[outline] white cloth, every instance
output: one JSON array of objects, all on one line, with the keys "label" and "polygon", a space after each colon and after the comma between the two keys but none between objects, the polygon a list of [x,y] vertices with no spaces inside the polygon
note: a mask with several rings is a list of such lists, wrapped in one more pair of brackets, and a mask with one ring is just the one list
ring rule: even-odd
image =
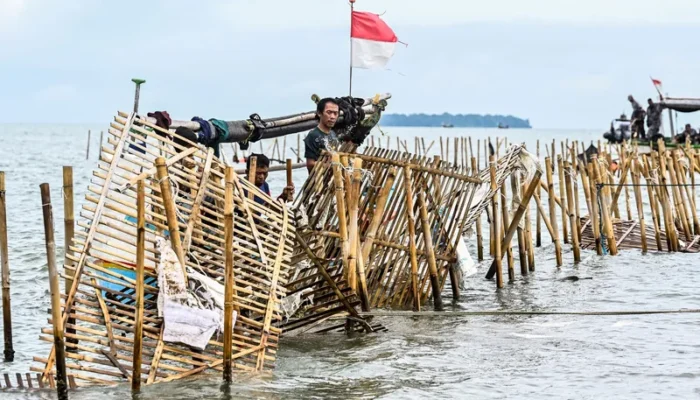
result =
[{"label": "white cloth", "polygon": [[[208,342],[216,331],[220,328],[222,321],[222,315],[219,311],[195,308],[169,299],[164,299],[164,323],[163,340],[166,342],[176,342],[186,344],[201,350],[205,349]],[[233,310],[233,324],[235,325],[237,314]]]},{"label": "white cloth", "polygon": [[464,238],[460,238],[456,248],[457,266],[460,272],[460,289],[466,289],[465,284],[465,278],[473,275],[477,273],[476,265],[471,257],[467,247],[464,241]]}]

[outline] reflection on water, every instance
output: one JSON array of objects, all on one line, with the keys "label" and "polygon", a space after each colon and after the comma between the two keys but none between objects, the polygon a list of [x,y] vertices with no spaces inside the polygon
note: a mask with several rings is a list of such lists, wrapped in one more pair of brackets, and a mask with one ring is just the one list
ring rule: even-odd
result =
[{"label": "reflection on water", "polygon": [[[283,336],[276,371],[264,374],[238,374],[231,385],[224,385],[220,376],[212,375],[143,388],[137,399],[340,398],[557,398],[698,398],[700,392],[700,327],[696,314],[671,315],[585,316],[505,316],[430,318],[385,317],[377,318],[390,332],[349,338],[341,334]],[[91,161],[85,161],[86,126],[0,126],[0,170],[7,171],[7,187],[16,363],[1,365],[2,372],[27,372],[33,355],[46,356],[50,345],[37,339],[41,328],[47,325],[49,303],[39,191],[40,182],[51,183],[58,245],[62,243],[61,165],[74,165],[76,209],[81,205],[98,150],[94,133]],[[469,278],[469,286],[455,302],[447,289],[445,303],[455,310],[627,310],[700,308],[700,280],[697,268],[698,255],[645,255],[632,250],[615,257],[600,257],[584,251],[582,264],[573,267],[571,251],[564,245],[564,267],[556,269],[553,248],[543,227],[543,247],[536,249],[537,271],[521,278],[516,256],[516,281],[496,293],[494,282],[482,279],[490,263],[480,265],[478,274]],[[414,134],[426,136],[426,146],[439,135],[485,137],[503,132],[491,130],[389,128],[390,133],[412,141]],[[550,143],[555,136],[597,141],[598,133],[509,130],[511,142],[524,137],[531,151],[537,138]],[[123,399],[131,396],[128,383],[116,387],[81,390],[73,394],[72,399]],[[2,398],[56,398],[53,393],[34,394],[2,393]],[[284,173],[270,173],[273,194],[284,186]],[[303,170],[294,171],[294,181],[300,188],[306,174]],[[571,275],[594,278],[575,282],[560,280]],[[476,255],[474,239],[468,245]]]}]

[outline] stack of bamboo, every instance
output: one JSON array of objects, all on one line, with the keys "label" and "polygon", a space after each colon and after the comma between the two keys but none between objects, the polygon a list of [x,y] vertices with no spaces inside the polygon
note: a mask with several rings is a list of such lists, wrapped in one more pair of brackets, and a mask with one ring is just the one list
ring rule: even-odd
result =
[{"label": "stack of bamboo", "polygon": [[[459,296],[459,276],[455,267],[457,245],[466,229],[474,222],[503,183],[521,164],[522,146],[513,146],[503,158],[492,164],[494,174],[483,170],[481,174],[468,175],[469,169],[442,161],[438,157],[432,158],[368,147],[363,154],[339,153],[327,154],[315,167],[293,206],[307,217],[309,222],[297,228],[303,242],[309,244],[314,258],[324,263],[338,283],[348,286],[351,292],[357,294],[365,311],[375,307],[412,307],[418,311],[431,297],[437,310],[442,307],[441,294],[449,275],[454,297]],[[309,269],[294,280],[300,282],[314,278],[316,271]],[[289,289],[291,294],[313,285],[307,284]],[[324,283],[317,279],[311,282],[323,288]],[[328,311],[317,304],[319,310]]]},{"label": "stack of bamboo", "polygon": [[[167,138],[164,131],[142,118],[120,112],[111,126],[107,143],[101,150],[100,159],[87,195],[73,243],[68,252],[65,273],[72,284],[61,304],[60,317],[49,321],[67,336],[66,367],[79,385],[112,383],[137,379],[148,384],[174,380],[209,370],[222,370],[225,357],[233,361],[233,368],[245,371],[273,369],[281,330],[272,323],[281,320],[279,307],[289,276],[294,234],[285,206],[267,196],[246,180],[241,179],[208,151],[196,146],[182,147]],[[220,282],[236,282],[227,286],[226,309],[238,312],[228,338],[213,337],[203,351],[163,341],[164,320],[157,315],[156,302],[158,293],[156,268],[160,255],[154,246],[157,237],[169,239],[187,278],[188,271],[196,271]],[[35,357],[42,365],[31,369],[51,377],[56,359],[55,345],[47,358]],[[54,342],[51,328],[42,329],[42,340]],[[146,270],[143,280],[136,275],[139,264]],[[142,233],[137,234],[137,220]],[[232,343],[228,350],[224,342]]]}]

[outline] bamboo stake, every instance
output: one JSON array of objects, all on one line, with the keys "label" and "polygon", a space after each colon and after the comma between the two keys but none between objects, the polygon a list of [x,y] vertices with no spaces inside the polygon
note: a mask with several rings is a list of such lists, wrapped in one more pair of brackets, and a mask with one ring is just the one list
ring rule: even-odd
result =
[{"label": "bamboo stake", "polygon": [[343,277],[347,280],[349,276],[349,260],[350,244],[348,238],[348,229],[345,204],[345,200],[344,179],[342,175],[342,170],[340,166],[340,159],[338,153],[332,153],[332,163],[336,202],[338,221],[339,230],[342,247],[343,267]]},{"label": "bamboo stake", "polygon": [[132,372],[132,393],[136,393],[140,392],[141,382],[141,377],[143,326],[144,302],[144,269],[145,247],[145,186],[143,180],[139,180],[137,184],[137,236],[136,267],[136,287],[135,291],[136,299],[135,305],[136,311],[134,327],[134,339]]},{"label": "bamboo stake", "polygon": [[[519,205],[514,214],[511,222],[506,231],[503,243],[510,241],[518,228],[518,226],[528,206],[530,200],[535,193],[541,178],[541,171],[536,171],[535,175],[526,190]],[[501,256],[495,258],[486,276],[486,279],[492,279],[495,272],[498,282],[498,274],[500,267],[502,255],[500,253],[501,243],[498,241],[496,242],[497,254]],[[492,178],[492,187],[493,189],[495,178],[495,168],[492,163],[493,170],[491,174]],[[499,196],[494,196],[493,199],[495,199]],[[495,216],[493,220],[498,220]],[[492,202],[497,201],[498,200],[492,200]],[[495,213],[496,217],[499,213]]]},{"label": "bamboo stake", "polygon": [[[477,249],[478,261],[480,262],[484,260],[483,247],[482,222],[482,213],[476,219],[476,227],[477,245]],[[473,173],[478,173],[477,159],[473,156],[471,159],[472,170],[476,172]]]},{"label": "bamboo stake", "polygon": [[[611,255],[617,255],[617,250],[616,239],[614,235],[614,231],[610,214],[611,205],[608,199],[610,195],[609,190],[609,186],[602,186],[602,188],[598,194],[600,196],[601,204],[601,209],[603,228],[605,229],[608,246]],[[604,182],[605,176],[602,171],[603,167],[597,161],[594,166],[594,173],[595,173],[597,182]]]},{"label": "bamboo stake", "polygon": [[[348,233],[350,244],[348,262],[349,260],[349,272],[348,283],[352,289],[358,292],[357,250],[359,238],[358,219],[359,194],[362,172],[362,159],[356,157],[353,161],[353,167],[352,184],[347,188],[348,200],[348,224],[349,226]],[[360,282],[364,277],[360,276]]]},{"label": "bamboo stake", "polygon": [[684,199],[683,192],[679,187],[680,182],[677,173],[679,167],[676,152],[671,150],[672,161],[669,165],[669,173],[671,177],[671,181],[674,186],[673,187],[674,198],[676,199],[676,208],[678,212],[678,216],[681,222],[687,241],[692,241],[692,236],[690,226],[689,217],[688,217]]},{"label": "bamboo stake", "polygon": [[376,207],[370,224],[365,233],[365,239],[362,244],[361,253],[364,265],[368,265],[371,251],[376,238],[376,234],[382,222],[386,210],[387,202],[397,174],[397,169],[394,167],[390,167],[386,180],[382,187],[376,202]]},{"label": "bamboo stake", "polygon": [[[519,261],[521,269],[521,275],[528,275],[527,252],[525,241],[525,233],[518,223],[517,228],[518,249],[519,257]],[[514,206],[516,203],[520,207],[522,201],[520,193],[520,186],[518,183],[518,178],[515,174],[511,174],[511,186]],[[524,204],[525,215],[528,208],[526,204]]]},{"label": "bamboo stake", "polygon": [[572,242],[574,257],[574,263],[577,264],[581,261],[580,250],[580,237],[579,239],[580,232],[576,228],[576,222],[577,216],[575,213],[575,209],[573,197],[572,179],[571,176],[573,172],[572,168],[568,165],[567,161],[566,170],[570,172],[564,172],[565,176],[566,195],[570,221]]},{"label": "bamboo stake", "polygon": [[[554,198],[554,189],[552,175],[552,164],[551,160],[548,156],[545,160],[547,179],[548,188],[549,214],[549,221],[552,226],[553,234],[552,239],[555,245],[556,261],[557,267],[561,267],[563,263],[561,249],[561,245],[559,241],[559,233],[556,218],[556,204]],[[552,152],[554,152],[555,147],[553,142],[552,148]]]},{"label": "bamboo stake", "polygon": [[459,139],[460,138],[456,137],[454,139],[454,160],[453,164],[456,168],[458,166],[459,146]]},{"label": "bamboo stake", "polygon": [[670,199],[667,191],[666,170],[666,150],[664,141],[660,138],[658,141],[658,163],[660,167],[661,187],[659,187],[659,201],[661,202],[664,215],[664,219],[666,230],[666,235],[669,242],[669,248],[674,252],[679,250],[678,237],[675,225],[673,222],[673,217],[670,205]]},{"label": "bamboo stake", "polygon": [[425,247],[427,255],[428,264],[435,311],[439,311],[443,310],[443,306],[440,287],[438,280],[438,275],[437,266],[434,249],[434,245],[425,200],[424,192],[420,190],[418,192],[418,203]]},{"label": "bamboo stake", "polygon": [[297,134],[297,153],[296,151],[297,159],[297,163],[301,163],[302,160],[301,155],[301,150],[300,152],[301,146],[301,138],[300,134]]},{"label": "bamboo stake", "polygon": [[3,333],[4,331],[4,360],[11,363],[14,359],[11,314],[10,279],[7,222],[6,198],[5,177],[5,172],[0,171],[0,261],[2,285]]},{"label": "bamboo stake", "polygon": [[579,193],[578,180],[576,179],[576,175],[579,170],[575,150],[578,142],[574,141],[570,149],[571,159],[572,157],[571,165],[572,181],[572,185],[574,201],[575,209],[576,225],[575,229],[579,238],[579,243],[580,245],[581,233],[581,226],[579,197]]},{"label": "bamboo stake", "polygon": [[[68,267],[75,266],[70,257],[74,254],[71,250],[71,246],[74,236],[74,197],[73,170],[71,166],[63,166],[63,190],[64,212],[64,265]],[[69,295],[73,282],[73,270],[69,269],[65,269],[66,278],[64,284],[64,292]],[[67,343],[75,345],[78,341],[68,338]],[[68,324],[73,324],[75,320],[69,317]],[[75,333],[74,329],[67,329],[67,333]],[[68,345],[68,351],[72,350],[72,346]]]},{"label": "bamboo stake", "polygon": [[[99,149],[101,149],[103,144],[103,137],[104,131],[100,131],[100,134]],[[100,152],[98,150],[98,158]]]},{"label": "bamboo stake", "polygon": [[634,188],[634,193],[636,202],[638,219],[640,224],[640,230],[642,250],[643,254],[647,254],[647,246],[646,229],[640,185],[640,169],[638,161],[636,156],[633,161],[632,169],[631,171]]},{"label": "bamboo stake", "polygon": [[[506,227],[510,225],[507,201],[507,194],[505,182],[501,187],[502,205],[501,203],[502,221],[501,228],[498,234],[498,240],[505,237],[505,233]],[[503,241],[502,249],[505,249],[507,257],[508,274],[509,282],[513,282],[515,278],[514,265],[514,260],[512,246],[512,240]]]},{"label": "bamboo stake", "polygon": [[654,227],[655,235],[655,241],[658,251],[663,251],[663,246],[661,241],[660,232],[660,220],[659,211],[657,207],[657,200],[654,194],[654,190],[651,185],[651,179],[646,161],[649,161],[647,160],[641,164],[641,170],[646,182],[647,189],[647,193],[651,207],[652,222]]},{"label": "bamboo stake", "polygon": [[[541,247],[542,243],[541,238],[541,228],[542,216],[538,207],[536,210],[536,247]],[[539,160],[540,154],[540,142],[538,138],[536,148],[536,155]],[[540,198],[541,194],[541,190],[538,188],[535,193],[536,198]]]},{"label": "bamboo stake", "polygon": [[[250,156],[249,159],[250,161],[250,165],[248,173],[248,181],[252,183],[255,187],[256,177],[256,172],[257,160],[256,156]],[[251,201],[254,199],[254,195],[252,191],[248,191],[248,197]]]},{"label": "bamboo stake", "polygon": [[[494,259],[496,274],[497,288],[503,288],[502,259],[500,237],[492,235],[493,241],[494,253],[495,261]],[[499,223],[499,213],[495,210],[498,210],[498,193],[492,197],[492,232],[500,232]],[[489,156],[490,180],[491,190],[496,191],[497,189],[495,159],[493,155]]]},{"label": "bamboo stake", "polygon": [[564,211],[570,207],[564,207],[564,204],[567,203],[564,173],[563,162],[563,158],[564,154],[561,155],[557,156],[557,165],[558,171],[559,187],[560,199],[562,204],[561,211],[562,227],[563,241],[564,245],[569,243],[568,234],[567,212],[573,212],[569,210]]},{"label": "bamboo stake", "polygon": [[403,167],[404,173],[404,188],[406,199],[406,217],[408,221],[408,229],[410,253],[411,273],[411,283],[413,298],[413,311],[420,311],[420,294],[418,291],[418,267],[416,251],[415,224],[415,220],[413,208],[413,192],[411,179],[411,170],[409,166]]},{"label": "bamboo stake", "polygon": [[180,262],[186,284],[188,280],[184,254],[182,246],[175,203],[172,194],[170,180],[166,164],[166,160],[162,157],[158,157],[155,161],[157,172],[157,176],[160,183],[160,188],[167,219],[169,234],[173,249]]},{"label": "bamboo stake", "polygon": [[56,264],[53,215],[50,194],[50,189],[47,183],[40,184],[42,204],[48,268],[51,297],[54,342],[55,352],[55,360],[57,380],[57,392],[59,400],[68,400],[67,387],[64,333],[61,312],[61,305],[59,283],[59,279]]},{"label": "bamboo stake", "polygon": [[[530,201],[526,202],[525,221],[525,243],[527,251],[528,261],[528,269],[531,273],[535,271],[535,258],[533,242],[532,237],[532,229],[530,213]],[[526,194],[526,183],[522,181],[521,193]],[[524,198],[520,200],[524,202]]]},{"label": "bamboo stake", "polygon": [[234,180],[233,176],[234,172],[231,167],[227,167],[225,173],[225,182],[226,186],[225,195],[224,215],[225,221],[225,263],[224,326],[223,349],[223,360],[224,378],[225,382],[232,382],[232,377],[231,364],[232,364],[233,304],[235,279],[233,268],[234,263],[233,244],[233,213],[234,209],[233,198]]}]

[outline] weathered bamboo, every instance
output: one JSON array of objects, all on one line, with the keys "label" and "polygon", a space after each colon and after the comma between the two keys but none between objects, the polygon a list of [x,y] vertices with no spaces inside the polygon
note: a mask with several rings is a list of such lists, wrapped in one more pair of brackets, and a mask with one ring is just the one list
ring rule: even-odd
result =
[{"label": "weathered bamboo", "polygon": [[[562,204],[567,203],[566,196],[565,179],[564,175],[563,158],[564,154],[557,156],[557,162],[559,185],[560,201],[561,199]],[[561,212],[562,228],[563,244],[569,244],[568,233],[567,212],[569,213],[572,211],[567,209],[571,206],[566,205],[567,210],[565,211],[563,206]]]},{"label": "weathered bamboo", "polygon": [[[523,195],[518,207],[513,215],[513,218],[505,233],[505,237],[503,239],[503,243],[510,241],[518,228],[518,226],[528,206],[530,200],[535,193],[541,178],[541,171],[536,171],[534,176]],[[499,263],[500,258],[495,258],[486,276],[486,279],[492,279],[494,272],[498,277]],[[501,243],[497,242],[496,245],[498,251],[500,251]],[[492,177],[495,177],[495,170],[492,174]],[[492,181],[492,189],[493,187],[493,179]],[[494,195],[494,199],[498,197]]]},{"label": "weathered bamboo", "polygon": [[[528,267],[528,271],[533,272],[535,271],[535,261],[534,246],[532,236],[532,229],[530,213],[530,202],[526,203],[525,220],[525,243],[527,251],[527,255],[528,259],[527,263]],[[521,187],[521,193],[525,194],[527,189],[526,182],[522,182]]]},{"label": "weathered bamboo", "polygon": [[[536,210],[536,247],[541,247],[542,243],[541,238],[541,228],[542,216],[538,207]],[[536,146],[536,155],[539,160],[540,154],[540,142],[538,138]],[[535,194],[536,198],[540,199],[541,193],[541,188],[537,188]]]},{"label": "weathered bamboo", "polygon": [[[547,179],[547,184],[549,208],[549,219],[554,235],[551,237],[555,246],[556,262],[557,267],[561,267],[563,263],[561,245],[559,241],[559,233],[556,218],[556,205],[554,197],[554,188],[552,174],[552,164],[551,160],[548,156],[545,160]],[[553,143],[552,147],[553,153],[555,148]]]},{"label": "weathered bamboo", "polygon": [[660,228],[660,219],[657,200],[654,194],[654,190],[652,186],[652,180],[650,176],[647,162],[649,161],[646,157],[645,160],[640,167],[645,180],[647,189],[647,193],[649,200],[651,210],[652,220],[653,225],[655,234],[655,241],[658,251],[663,251],[663,247],[661,239]]},{"label": "weathered bamboo", "polygon": [[233,244],[233,214],[234,210],[233,193],[234,188],[233,179],[234,172],[231,167],[227,167],[225,173],[225,181],[226,185],[224,211],[225,233],[224,237],[225,243],[225,268],[224,319],[223,356],[224,381],[228,382],[232,382],[231,360],[232,355],[233,313],[233,302],[235,281],[233,267],[234,263]]},{"label": "weathered bamboo", "polygon": [[379,196],[376,202],[376,206],[369,226],[366,231],[364,240],[362,243],[361,254],[364,265],[368,265],[372,247],[376,238],[376,234],[383,220],[389,195],[391,191],[397,174],[397,169],[394,167],[390,167],[386,180],[380,191]]},{"label": "weathered bamboo", "polygon": [[684,231],[685,237],[687,241],[692,241],[692,235],[690,227],[689,217],[688,217],[684,199],[683,192],[679,187],[680,182],[677,175],[678,165],[677,154],[672,149],[671,154],[672,159],[668,166],[672,184],[673,185],[672,189],[674,194],[674,198],[676,202],[676,209]]},{"label": "weathered bamboo", "polygon": [[[56,382],[57,392],[59,400],[68,400],[67,387],[64,333],[61,312],[61,305],[59,283],[59,276],[57,270],[56,262],[53,215],[50,193],[50,189],[47,183],[40,184],[43,215],[44,219],[44,227],[51,298],[53,326],[54,346],[56,350],[55,359],[57,380]],[[45,374],[44,379],[49,378]]]},{"label": "weathered bamboo", "polygon": [[577,264],[581,261],[580,250],[580,232],[576,228],[576,222],[577,216],[575,213],[575,209],[573,197],[574,197],[572,185],[572,180],[571,176],[574,172],[567,162],[565,173],[565,177],[566,195],[570,221],[572,242],[574,257],[574,263]]},{"label": "weathered bamboo", "polygon": [[[101,150],[103,143],[103,137],[104,131],[100,131],[99,149],[100,148]],[[99,152],[98,153],[99,155]]]},{"label": "weathered bamboo", "polygon": [[458,157],[460,152],[459,149],[459,139],[460,138],[456,137],[454,139],[454,159],[453,164],[455,167],[458,166]]},{"label": "weathered bamboo", "polygon": [[164,206],[166,213],[169,233],[172,247],[180,262],[185,282],[188,280],[187,275],[185,260],[180,234],[176,209],[171,189],[170,178],[166,164],[166,160],[162,157],[158,157],[155,161],[157,172],[157,176],[160,183],[160,188]]},{"label": "weathered bamboo", "polygon": [[[503,288],[502,259],[500,237],[492,235],[493,239],[494,255],[495,270],[496,276],[497,288]],[[500,231],[499,224],[499,213],[495,210],[498,210],[498,193],[492,197],[492,224],[491,229],[494,233]],[[492,154],[489,158],[490,179],[491,191],[497,191],[496,170],[496,162],[494,157]]]},{"label": "weathered bamboo", "polygon": [[[248,170],[248,181],[254,184],[255,184],[256,180],[257,158],[256,156],[250,156],[249,158],[250,162],[250,166]],[[254,199],[254,195],[252,191],[248,191],[248,197],[251,201]]]},{"label": "weathered bamboo", "polygon": [[334,180],[336,202],[339,232],[341,237],[343,264],[343,277],[347,280],[349,276],[349,260],[350,244],[348,238],[348,229],[345,202],[345,196],[344,181],[339,155],[333,152],[332,159],[333,176]]},{"label": "weathered bamboo", "polygon": [[[588,192],[590,196],[589,213],[592,223],[595,244],[597,255],[603,255],[603,251],[600,226],[600,221],[598,199],[598,193],[595,176],[595,157],[587,164],[588,174],[587,176],[588,180]],[[585,179],[584,175],[582,175],[582,179]]]},{"label": "weathered bamboo", "polygon": [[430,281],[431,285],[435,310],[439,311],[443,310],[440,286],[438,279],[438,274],[433,241],[424,194],[422,190],[418,190],[418,205],[420,212],[420,216],[423,233],[423,237],[426,251],[430,277]]},{"label": "weathered bamboo", "polygon": [[647,247],[646,228],[644,214],[641,191],[640,186],[640,169],[638,161],[636,157],[634,157],[631,172],[632,176],[632,180],[634,187],[634,192],[637,210],[637,214],[638,220],[640,224],[640,230],[642,250],[643,254],[647,254]]},{"label": "weathered bamboo", "polygon": [[579,191],[578,181],[576,178],[576,174],[579,172],[577,159],[575,150],[578,142],[574,141],[570,149],[571,159],[571,163],[572,183],[575,211],[576,225],[575,229],[578,234],[580,245],[581,226],[579,196]]},{"label": "weathered bamboo", "polygon": [[440,155],[441,159],[445,159],[444,147],[443,142],[443,138],[444,137],[440,136]]},{"label": "weathered bamboo", "polygon": [[[506,236],[506,230],[510,223],[507,201],[507,187],[505,183],[501,185],[501,192],[502,202],[501,204],[502,220],[501,228],[498,234],[499,241]],[[502,245],[502,250],[505,249],[507,258],[508,276],[509,283],[515,281],[514,263],[514,259],[512,245],[512,237],[511,240],[504,241]]]},{"label": "weathered bamboo", "polygon": [[[484,257],[483,250],[483,245],[482,222],[482,215],[480,214],[476,219],[476,226],[477,248],[477,254],[479,262],[483,261]],[[477,173],[478,171],[477,158],[473,157],[471,159],[472,172]]]},{"label": "weathered bamboo", "polygon": [[5,172],[0,171],[0,262],[2,285],[3,333],[4,331],[4,360],[11,363],[14,359],[14,355],[12,331],[11,312],[10,281],[9,256],[8,245],[7,220],[6,197]]},{"label": "weathered bamboo", "polygon": [[[521,275],[528,275],[527,250],[525,240],[525,232],[518,222],[517,229],[518,249],[519,257],[519,261],[521,269]],[[520,192],[520,186],[518,183],[518,178],[514,173],[511,177],[511,186],[514,206],[516,203],[520,207],[522,200]],[[524,209],[526,214],[528,208],[525,204]]]},{"label": "weathered bamboo", "polygon": [[660,186],[657,186],[658,192],[658,199],[662,206],[666,235],[670,250],[675,252],[679,250],[678,237],[675,224],[673,222],[673,217],[670,204],[671,200],[668,193],[667,188],[666,150],[664,141],[660,138],[658,141],[658,152],[656,155],[658,158],[658,164],[660,168]]},{"label": "weathered bamboo", "polygon": [[406,166],[403,168],[404,176],[404,185],[406,208],[406,216],[408,224],[408,228],[411,270],[411,283],[413,303],[413,311],[420,311],[420,300],[421,296],[418,290],[418,266],[416,250],[415,223],[413,199],[412,176],[412,172],[410,166]]},{"label": "weathered bamboo", "polygon": [[594,165],[594,173],[596,178],[597,186],[599,189],[598,193],[601,205],[600,210],[602,217],[602,222],[605,233],[609,251],[611,255],[617,255],[617,250],[616,239],[614,235],[614,231],[610,214],[611,206],[610,202],[608,198],[610,195],[608,185],[604,185],[606,175],[600,163],[596,162]]},{"label": "weathered bamboo", "polygon": [[[71,250],[71,245],[75,234],[74,211],[74,197],[73,170],[71,166],[63,166],[63,190],[64,212],[64,266],[72,266],[74,265],[70,257],[73,253]],[[65,269],[66,278],[64,284],[64,290],[67,295],[73,284],[73,273],[71,269]],[[69,342],[68,350],[72,350],[70,344],[78,343],[73,339],[69,338],[65,341]],[[76,332],[71,328],[66,330],[69,333],[74,333]],[[68,324],[73,324],[75,321],[69,318]]]},{"label": "weathered bamboo", "polygon": [[[357,292],[361,292],[361,282],[366,277],[358,275],[358,267],[357,262],[359,234],[358,223],[359,192],[360,188],[362,173],[362,159],[356,157],[353,161],[353,171],[351,185],[346,190],[349,195],[348,202],[348,233],[350,244],[350,248],[348,260],[349,262],[349,276],[348,283],[353,290]],[[366,291],[363,296],[367,296]]]},{"label": "weathered bamboo", "polygon": [[301,138],[300,134],[297,134],[297,149],[296,153],[297,159],[297,163],[301,163],[302,162],[301,153]]},{"label": "weathered bamboo", "polygon": [[143,328],[144,300],[144,279],[145,237],[145,186],[143,180],[137,182],[137,230],[136,273],[136,287],[135,292],[136,300],[135,305],[136,311],[134,327],[134,340],[131,387],[133,393],[139,393],[141,385],[141,376]]}]

